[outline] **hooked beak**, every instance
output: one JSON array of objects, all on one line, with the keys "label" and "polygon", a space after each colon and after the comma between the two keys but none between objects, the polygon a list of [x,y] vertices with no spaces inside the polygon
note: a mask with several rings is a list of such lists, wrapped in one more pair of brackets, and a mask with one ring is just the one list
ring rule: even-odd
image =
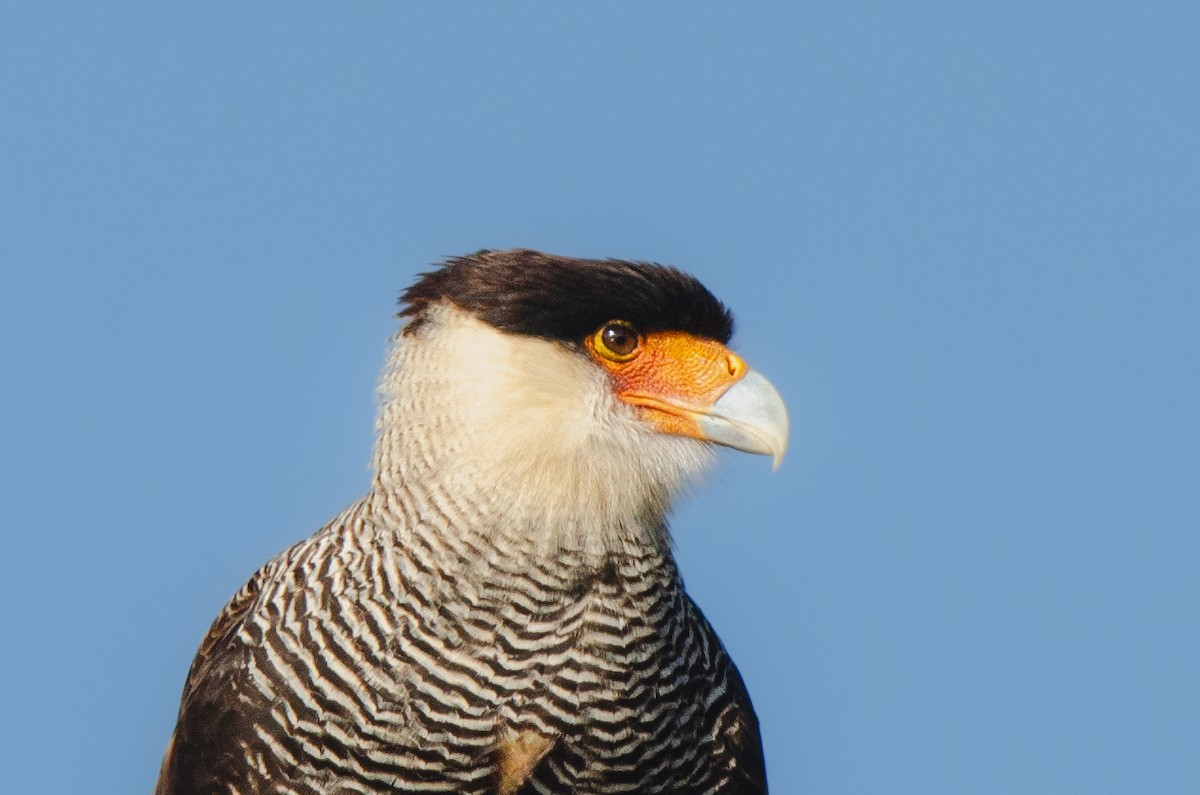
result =
[{"label": "hooked beak", "polygon": [[773,456],[773,470],[777,470],[786,451],[789,433],[789,421],[786,407],[780,394],[767,379],[755,371],[749,371],[705,411],[697,412],[696,419],[703,438],[708,441],[750,453]]},{"label": "hooked beak", "polygon": [[766,378],[754,371],[738,356],[722,343],[680,332],[657,332],[646,335],[634,360],[612,362],[596,355],[597,361],[611,373],[617,398],[637,408],[642,418],[662,433],[689,437],[747,452],[772,456],[776,470],[786,450],[789,432],[787,409],[780,394]]}]

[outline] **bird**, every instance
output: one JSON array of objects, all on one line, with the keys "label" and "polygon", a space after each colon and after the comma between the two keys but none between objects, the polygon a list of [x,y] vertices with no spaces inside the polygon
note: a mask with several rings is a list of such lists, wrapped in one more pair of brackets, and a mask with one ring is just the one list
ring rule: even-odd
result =
[{"label": "bird", "polygon": [[229,600],[202,641],[184,683],[177,723],[161,767],[155,795],[371,793],[759,795],[768,792],[760,730],[746,685],[710,624],[684,588],[667,523],[672,502],[710,463],[718,446],[772,457],[777,468],[788,443],[788,413],[779,391],[730,348],[733,314],[694,277],[674,267],[639,261],[572,258],[525,249],[485,250],[439,262],[402,293],[399,325],[380,382],[373,474],[367,493],[319,531],[270,560]]}]

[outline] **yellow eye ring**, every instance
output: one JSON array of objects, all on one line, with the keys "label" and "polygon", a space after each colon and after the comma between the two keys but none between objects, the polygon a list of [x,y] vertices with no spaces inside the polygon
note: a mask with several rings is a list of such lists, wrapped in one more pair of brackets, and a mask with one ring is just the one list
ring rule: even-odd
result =
[{"label": "yellow eye ring", "polygon": [[603,325],[592,337],[592,346],[597,353],[610,361],[619,362],[626,362],[636,357],[639,352],[641,344],[641,336],[633,325],[625,321],[613,320]]}]

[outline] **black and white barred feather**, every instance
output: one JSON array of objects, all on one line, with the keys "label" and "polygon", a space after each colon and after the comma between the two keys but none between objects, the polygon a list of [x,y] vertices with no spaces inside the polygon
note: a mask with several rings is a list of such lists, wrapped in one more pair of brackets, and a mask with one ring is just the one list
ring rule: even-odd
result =
[{"label": "black and white barred feather", "polygon": [[[178,725],[163,766],[157,795],[213,793],[470,793],[480,795],[655,793],[748,795],[767,792],[757,722],[739,674],[701,613],[685,592],[673,559],[664,517],[676,488],[706,462],[703,443],[649,432],[618,404],[568,340],[502,328],[450,295],[409,296],[419,311],[399,339],[384,379],[375,479],[368,495],[320,531],[265,565],[223,610],[200,648],[185,685]],[[725,310],[685,276],[663,269],[661,288],[692,301],[698,322],[729,322]],[[656,279],[653,266],[637,266],[641,279]]]}]

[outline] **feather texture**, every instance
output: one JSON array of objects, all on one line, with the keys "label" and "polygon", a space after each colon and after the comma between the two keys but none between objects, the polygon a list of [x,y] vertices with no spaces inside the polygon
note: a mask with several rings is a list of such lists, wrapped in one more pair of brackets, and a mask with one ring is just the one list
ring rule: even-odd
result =
[{"label": "feather texture", "polygon": [[740,677],[709,625],[685,592],[673,559],[664,516],[674,494],[710,457],[697,440],[655,434],[613,399],[604,376],[575,350],[549,339],[503,332],[449,301],[423,307],[419,325],[399,335],[383,380],[375,479],[369,494],[316,534],[272,560],[230,601],[201,645],[185,686],[178,722],[156,794],[269,793],[766,793],[757,721]]}]

